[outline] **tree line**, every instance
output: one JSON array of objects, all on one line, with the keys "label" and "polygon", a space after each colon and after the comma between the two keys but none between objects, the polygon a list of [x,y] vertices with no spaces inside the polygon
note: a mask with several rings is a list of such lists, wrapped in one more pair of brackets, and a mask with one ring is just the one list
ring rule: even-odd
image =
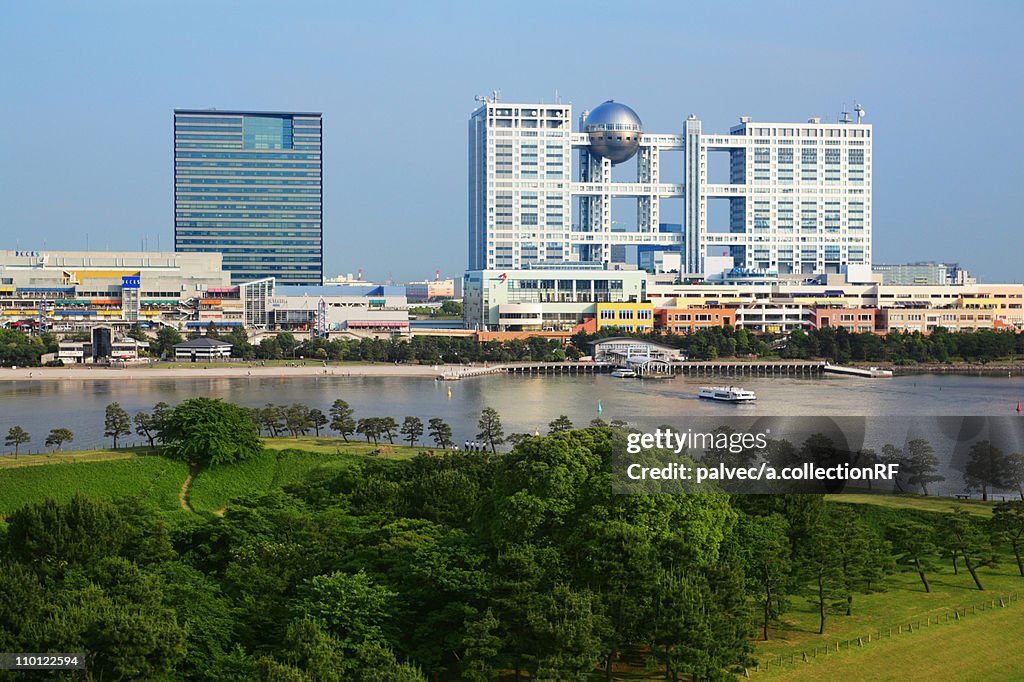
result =
[{"label": "tree line", "polygon": [[[235,500],[221,516],[183,519],[159,513],[139,501],[101,502],[79,498],[28,505],[10,515],[0,535],[0,603],[11,605],[0,619],[0,645],[11,650],[79,650],[89,652],[92,674],[103,679],[345,680],[524,679],[581,680],[612,675],[613,665],[639,660],[661,669],[667,679],[729,680],[753,661],[752,637],[771,638],[781,619],[800,601],[814,608],[822,634],[833,620],[861,613],[861,595],[888,589],[887,575],[903,570],[919,576],[922,594],[944,564],[980,591],[999,556],[1013,555],[1024,580],[1020,551],[1024,528],[1024,501],[1001,503],[989,520],[960,511],[942,514],[827,502],[822,495],[614,494],[612,487],[613,457],[625,450],[626,428],[599,424],[576,430],[566,416],[553,419],[547,436],[521,434],[511,452],[494,452],[507,437],[495,411],[483,411],[478,425],[492,446],[482,452],[445,451],[404,460],[364,458],[270,493],[254,493]],[[230,466],[260,451],[254,411],[200,397],[161,410],[161,451],[194,464]],[[326,416],[347,431],[356,417],[336,402]]]}]

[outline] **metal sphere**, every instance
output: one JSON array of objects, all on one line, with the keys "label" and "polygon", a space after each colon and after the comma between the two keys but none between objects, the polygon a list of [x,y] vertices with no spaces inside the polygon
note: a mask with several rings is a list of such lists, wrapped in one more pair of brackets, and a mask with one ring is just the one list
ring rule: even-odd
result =
[{"label": "metal sphere", "polygon": [[623,104],[608,100],[590,112],[584,122],[584,132],[588,133],[590,144],[590,153],[598,157],[608,158],[614,165],[632,158],[637,151],[642,130],[642,122],[634,110]]}]

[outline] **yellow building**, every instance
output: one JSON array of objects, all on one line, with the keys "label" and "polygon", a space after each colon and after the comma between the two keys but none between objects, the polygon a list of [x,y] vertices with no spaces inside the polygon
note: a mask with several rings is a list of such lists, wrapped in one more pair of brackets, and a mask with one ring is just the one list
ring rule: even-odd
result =
[{"label": "yellow building", "polygon": [[595,313],[598,329],[610,327],[616,327],[625,331],[643,333],[652,332],[654,328],[653,304],[649,302],[618,302],[616,303],[597,303],[595,307]]}]

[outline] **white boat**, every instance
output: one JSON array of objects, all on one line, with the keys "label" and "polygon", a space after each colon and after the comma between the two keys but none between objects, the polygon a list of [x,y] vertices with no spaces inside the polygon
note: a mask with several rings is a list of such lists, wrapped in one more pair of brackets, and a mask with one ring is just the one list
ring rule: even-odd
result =
[{"label": "white boat", "polygon": [[698,394],[699,398],[736,403],[751,402],[756,400],[755,392],[736,387],[718,387],[701,387]]},{"label": "white boat", "polygon": [[627,368],[617,368],[611,372],[611,377],[622,378],[634,378],[638,375],[634,370]]}]

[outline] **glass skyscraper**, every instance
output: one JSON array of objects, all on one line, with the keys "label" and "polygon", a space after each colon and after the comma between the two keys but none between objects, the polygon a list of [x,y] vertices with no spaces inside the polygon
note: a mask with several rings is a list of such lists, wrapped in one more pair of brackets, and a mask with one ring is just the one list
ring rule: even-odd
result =
[{"label": "glass skyscraper", "polygon": [[281,284],[320,285],[323,279],[322,166],[322,114],[181,109],[174,111],[175,251],[182,252],[222,252],[224,269],[230,271],[233,284],[273,276]]}]

